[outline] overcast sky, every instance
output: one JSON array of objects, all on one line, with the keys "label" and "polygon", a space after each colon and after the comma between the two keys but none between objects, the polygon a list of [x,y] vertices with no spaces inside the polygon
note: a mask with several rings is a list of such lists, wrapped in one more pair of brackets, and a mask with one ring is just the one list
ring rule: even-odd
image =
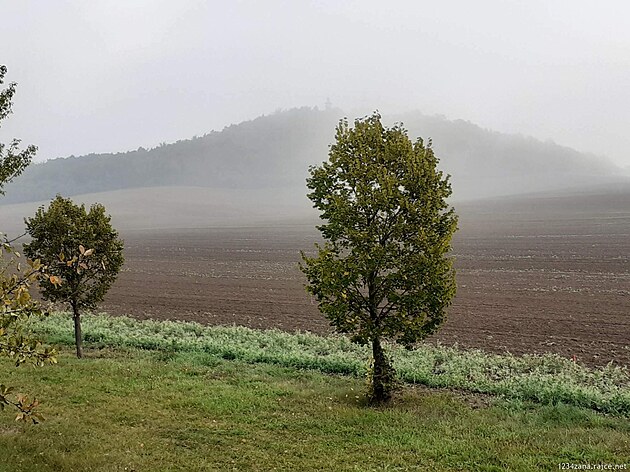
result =
[{"label": "overcast sky", "polygon": [[283,108],[323,105],[327,100],[350,113],[366,113],[377,108],[384,114],[413,110],[465,119],[494,130],[530,135],[608,157],[622,166],[630,166],[630,3],[624,0],[600,2],[577,0],[306,1],[96,0],[0,0],[0,62],[9,68],[7,79],[19,83],[13,114],[0,131],[0,143],[14,136],[40,146],[38,160],[75,154],[129,150],[187,138]]}]

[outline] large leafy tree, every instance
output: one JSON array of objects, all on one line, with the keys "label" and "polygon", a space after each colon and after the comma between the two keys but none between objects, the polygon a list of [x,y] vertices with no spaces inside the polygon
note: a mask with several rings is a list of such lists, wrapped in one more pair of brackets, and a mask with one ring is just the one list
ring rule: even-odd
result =
[{"label": "large leafy tree", "polygon": [[77,357],[82,358],[81,313],[85,310],[94,309],[103,298],[115,280],[124,262],[122,241],[111,225],[111,217],[105,213],[105,207],[100,204],[93,204],[87,212],[84,205],[76,205],[69,199],[58,196],[51,203],[47,209],[43,206],[38,209],[35,216],[26,220],[27,231],[32,239],[30,243],[24,245],[24,252],[32,260],[40,260],[47,265],[51,278],[40,281],[43,298],[55,302],[67,303],[72,311],[74,322],[76,350]]},{"label": "large leafy tree", "polygon": [[355,121],[353,129],[345,119],[339,123],[336,132],[336,141],[330,148],[329,159],[320,166],[311,167],[307,185],[310,190],[308,196],[320,213],[325,223],[318,227],[325,241],[325,245],[316,245],[317,253],[313,258],[302,253],[303,263],[301,267],[308,281],[307,290],[317,298],[320,309],[338,332],[349,334],[356,343],[371,344],[373,359],[370,394],[372,402],[379,403],[389,400],[395,385],[395,372],[390,359],[383,350],[383,341],[388,340],[400,343],[408,347],[436,331],[443,321],[456,289],[452,260],[448,255],[451,248],[451,238],[457,227],[457,217],[447,201],[451,193],[449,178],[437,169],[438,160],[430,145],[421,139],[412,142],[400,124],[390,128],[383,127],[379,113]]},{"label": "large leafy tree", "polygon": [[[30,261],[26,264],[20,264],[20,254],[16,252],[11,241],[0,232],[0,356],[11,358],[18,365],[29,362],[39,366],[47,362],[55,362],[55,352],[44,347],[36,340],[29,337],[25,326],[29,318],[42,315],[41,307],[30,297],[30,285],[43,275],[44,266],[38,261]],[[20,140],[14,138],[8,146],[0,142],[0,195],[4,194],[3,189],[4,185],[20,174],[30,162],[37,149],[32,145],[20,150]],[[2,384],[0,388],[0,411],[10,404],[18,409],[17,419],[37,421],[42,418],[35,410],[37,400],[29,401],[27,397],[14,394],[13,388]],[[7,88],[0,90],[0,128],[2,121],[12,112],[12,101],[16,88],[16,83],[10,83]],[[4,79],[7,69],[5,65],[0,65],[0,85],[4,83]]]}]

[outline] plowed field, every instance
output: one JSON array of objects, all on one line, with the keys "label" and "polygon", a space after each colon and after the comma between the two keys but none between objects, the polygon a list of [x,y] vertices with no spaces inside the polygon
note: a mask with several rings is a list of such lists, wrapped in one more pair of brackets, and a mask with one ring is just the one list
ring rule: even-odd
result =
[{"label": "plowed field", "polygon": [[[458,292],[443,330],[428,341],[483,349],[494,352],[531,353],[554,352],[591,365],[609,363],[630,364],[630,198],[624,196],[613,202],[606,201],[587,209],[569,200],[557,200],[461,206],[461,228],[454,243],[457,270]],[[273,227],[135,231],[125,233],[127,263],[102,309],[114,314],[127,314],[140,318],[193,320],[208,324],[235,324],[258,328],[329,332],[328,324],[303,288],[304,279],[297,267],[300,250],[310,251],[319,237],[311,224]]]}]

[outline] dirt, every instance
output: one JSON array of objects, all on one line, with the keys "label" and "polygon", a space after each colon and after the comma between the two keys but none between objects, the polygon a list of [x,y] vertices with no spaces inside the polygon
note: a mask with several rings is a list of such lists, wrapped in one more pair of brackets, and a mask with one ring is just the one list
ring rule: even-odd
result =
[{"label": "dirt", "polygon": [[[553,352],[589,365],[602,365],[612,362],[630,365],[630,202],[628,198],[612,209],[607,206],[587,212],[552,211],[543,201],[544,212],[536,212],[537,203],[527,208],[462,206],[461,230],[455,239],[453,255],[456,259],[458,291],[443,329],[427,341],[514,354]],[[318,236],[312,225],[274,226],[275,227],[132,231],[123,234],[126,244],[126,265],[102,307],[103,311],[143,318],[192,320],[207,324],[235,324],[258,328],[277,328],[289,331],[331,332],[328,323],[319,313],[315,302],[304,290],[304,278],[297,266],[301,250],[311,251]]]}]

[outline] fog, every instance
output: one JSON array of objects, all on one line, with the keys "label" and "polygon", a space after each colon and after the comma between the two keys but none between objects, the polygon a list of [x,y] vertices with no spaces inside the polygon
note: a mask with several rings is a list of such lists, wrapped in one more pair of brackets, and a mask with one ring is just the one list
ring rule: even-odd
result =
[{"label": "fog", "polygon": [[630,120],[630,31],[627,27],[630,3],[613,0],[599,6],[587,1],[453,1],[433,2],[368,0],[340,2],[241,1],[237,2],[138,0],[132,2],[71,0],[59,2],[0,0],[0,62],[8,66],[8,80],[19,82],[13,115],[0,130],[0,143],[14,136],[39,146],[38,160],[91,153],[124,151],[184,139],[280,109],[302,106],[323,106],[327,101],[355,118],[376,109],[391,115],[414,110],[468,120],[496,131],[529,135],[609,159],[623,168],[630,166],[630,135],[625,128]]},{"label": "fog", "polygon": [[[123,230],[166,228],[193,228],[303,224],[314,226],[318,217],[306,195],[306,179],[309,166],[320,164],[326,157],[336,124],[344,111],[337,109],[320,110],[305,107],[270,114],[199,137],[153,148],[113,154],[96,154],[51,160],[29,166],[23,174],[6,186],[6,193],[0,201],[0,221],[5,232],[18,233],[23,232],[23,218],[59,194],[87,204],[98,202],[105,205],[117,227]],[[532,219],[532,212],[549,221],[570,218],[587,219],[594,216],[627,222],[630,205],[630,179],[621,177],[615,165],[593,155],[582,153],[570,148],[517,135],[504,134],[483,129],[469,122],[413,113],[382,117],[386,125],[403,120],[411,136],[433,137],[433,149],[440,159],[439,168],[450,175],[453,189],[452,202],[465,219],[475,218],[473,214],[493,215],[511,223],[522,216]]]}]

